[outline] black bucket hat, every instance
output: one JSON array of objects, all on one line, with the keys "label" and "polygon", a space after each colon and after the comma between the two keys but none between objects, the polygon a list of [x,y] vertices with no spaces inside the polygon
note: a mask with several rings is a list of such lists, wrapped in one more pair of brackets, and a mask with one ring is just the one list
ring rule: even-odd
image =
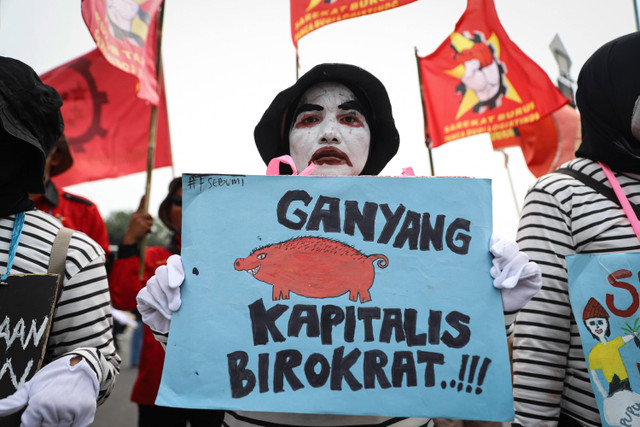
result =
[{"label": "black bucket hat", "polygon": [[0,123],[3,133],[8,134],[11,140],[17,143],[25,143],[37,149],[29,151],[35,154],[34,168],[30,168],[29,176],[25,177],[27,191],[35,193],[44,192],[44,167],[46,158],[49,152],[56,144],[64,129],[64,125],[60,109],[62,105],[62,99],[55,89],[43,83],[32,68],[20,61],[6,57],[0,57]]},{"label": "black bucket hat", "polygon": [[289,145],[288,136],[295,108],[304,92],[315,84],[323,82],[334,82],[342,84],[350,89],[364,107],[366,119],[371,131],[369,155],[361,175],[378,175],[397,152],[399,145],[399,135],[393,119],[391,104],[385,87],[375,76],[363,69],[353,65],[337,63],[324,63],[316,66],[299,78],[294,85],[279,93],[265,112],[254,131],[255,143],[264,162],[268,164],[271,159],[289,153]]}]

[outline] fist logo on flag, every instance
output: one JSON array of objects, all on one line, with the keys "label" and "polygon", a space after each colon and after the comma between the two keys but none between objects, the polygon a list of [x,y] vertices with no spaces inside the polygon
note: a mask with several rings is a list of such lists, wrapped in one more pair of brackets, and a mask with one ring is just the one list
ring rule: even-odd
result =
[{"label": "fist logo on flag", "polygon": [[492,0],[468,0],[467,8],[453,31],[432,54],[418,59],[422,92],[426,113],[426,140],[436,147],[450,141],[483,133],[504,131],[537,121],[561,107],[568,102],[549,79],[545,72],[511,41],[500,23]]},{"label": "fist logo on flag", "polygon": [[504,96],[518,103],[522,102],[518,94],[506,76],[506,67],[499,59],[500,48],[498,38],[493,34],[487,43],[482,32],[475,31],[472,36],[468,33],[452,33],[450,37],[451,47],[454,51],[453,58],[458,65],[453,69],[444,72],[460,80],[460,85],[456,87],[456,91],[464,95],[456,115],[456,120],[471,109],[476,113],[484,113],[487,109],[492,110],[501,105]]}]

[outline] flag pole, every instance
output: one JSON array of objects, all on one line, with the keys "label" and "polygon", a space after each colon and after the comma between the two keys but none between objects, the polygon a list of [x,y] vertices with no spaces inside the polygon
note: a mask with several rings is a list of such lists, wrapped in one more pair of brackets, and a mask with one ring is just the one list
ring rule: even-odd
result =
[{"label": "flag pole", "polygon": [[433,159],[432,152],[432,142],[429,131],[426,111],[423,94],[422,77],[417,47],[414,46],[414,50],[418,72],[419,80],[420,95],[423,113],[424,124],[425,144],[428,150],[431,176],[435,176]]},{"label": "flag pole", "polygon": [[[155,161],[155,156],[157,136],[157,123],[158,107],[152,104],[151,109],[151,115],[149,129],[149,134],[147,156],[146,180],[143,207],[143,213],[148,212],[151,187],[151,181],[153,168]],[[157,90],[161,94],[162,77],[161,44],[164,9],[164,1],[160,7],[157,24],[156,51],[156,68]],[[140,258],[139,279],[143,281],[144,275],[145,255],[146,251],[148,236],[145,234],[141,240],[139,258]]]},{"label": "flag pole", "polygon": [[638,13],[638,7],[637,0],[633,0],[634,8],[636,23],[636,27],[639,32],[640,30],[640,16]]},{"label": "flag pole", "polygon": [[503,149],[499,149],[499,151],[503,153],[504,159],[504,163],[507,174],[511,192],[518,217],[520,217],[521,212],[520,209],[518,202],[509,167],[508,166],[509,157],[507,153]]}]

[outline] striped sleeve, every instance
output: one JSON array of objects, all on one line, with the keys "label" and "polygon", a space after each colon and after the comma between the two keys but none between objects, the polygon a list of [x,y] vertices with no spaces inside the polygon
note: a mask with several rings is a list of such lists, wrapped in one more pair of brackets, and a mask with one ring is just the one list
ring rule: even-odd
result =
[{"label": "striped sleeve", "polygon": [[155,339],[160,343],[165,350],[167,345],[168,339],[168,333],[164,333],[156,331],[152,329],[151,330]]},{"label": "striped sleeve", "polygon": [[[514,332],[513,362],[514,380],[514,403],[516,411],[516,421],[524,425],[556,421],[559,417],[568,351],[570,343],[570,330],[571,312],[566,284],[567,276],[563,253],[567,253],[572,246],[571,236],[566,218],[553,195],[537,188],[530,191],[525,201],[518,233],[518,242],[520,249],[528,254],[531,260],[537,263],[542,271],[543,287],[519,313]],[[546,369],[539,369],[541,365]]]},{"label": "striped sleeve", "polygon": [[[92,260],[70,278],[67,272],[67,280],[55,311],[48,346],[48,357],[54,359],[62,355],[71,353],[82,355],[87,361],[96,374],[100,389],[98,399],[100,405],[109,395],[115,383],[115,378],[119,371],[120,358],[116,351],[112,333],[112,320],[106,273],[104,266],[103,259],[99,257]],[[73,261],[73,257],[68,257],[68,263]]]}]

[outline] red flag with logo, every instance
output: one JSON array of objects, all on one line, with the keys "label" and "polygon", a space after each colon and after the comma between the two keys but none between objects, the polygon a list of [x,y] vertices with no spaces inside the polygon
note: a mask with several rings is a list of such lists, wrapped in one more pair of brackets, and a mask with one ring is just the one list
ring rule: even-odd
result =
[{"label": "red flag with logo", "polygon": [[466,10],[457,23],[454,32],[430,55],[419,58],[419,65],[423,98],[425,103],[429,133],[434,147],[456,139],[487,132],[498,132],[536,121],[556,110],[568,102],[550,80],[546,73],[511,41],[500,23],[492,0],[468,0]]},{"label": "red flag with logo", "polygon": [[[74,160],[73,167],[52,179],[60,187],[84,182],[117,177],[146,170],[148,142],[151,114],[151,105],[136,96],[136,78],[110,65],[97,49],[41,75],[43,82],[52,86],[59,92],[63,100],[62,113],[65,124],[65,132]],[[172,165],[166,104],[163,91],[159,97],[155,168]]]},{"label": "red flag with logo", "polygon": [[291,32],[294,45],[297,49],[298,40],[313,31],[329,24],[343,20],[385,11],[391,9],[411,3],[417,0],[290,0],[291,22]]},{"label": "red flag with logo", "polygon": [[98,48],[112,65],[138,78],[139,82],[138,96],[157,106],[159,102],[157,87],[157,28],[158,12],[164,0],[82,0],[82,14],[85,22]]},{"label": "red flag with logo", "polygon": [[577,149],[581,141],[580,117],[578,112],[569,105],[565,105],[551,114],[533,123],[510,129],[490,134],[494,150],[508,146],[520,145],[528,167],[534,176],[539,177],[551,172],[564,163],[574,158]]}]

